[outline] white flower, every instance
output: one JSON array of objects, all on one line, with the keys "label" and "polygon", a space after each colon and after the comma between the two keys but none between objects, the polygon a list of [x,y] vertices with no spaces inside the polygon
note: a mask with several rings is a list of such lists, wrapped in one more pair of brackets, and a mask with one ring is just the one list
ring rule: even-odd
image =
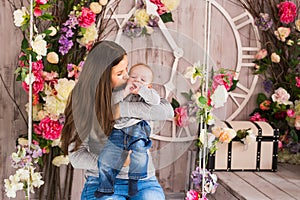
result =
[{"label": "white flower", "polygon": [[215,120],[213,116],[209,113],[207,117],[206,123],[209,125],[211,125],[215,124]]},{"label": "white flower", "polygon": [[252,133],[254,132],[250,133],[248,133],[250,134],[246,136],[245,141],[247,144],[253,143],[256,142],[256,136]]},{"label": "white flower", "polygon": [[285,42],[287,37],[289,36],[291,31],[290,28],[283,27],[279,27],[274,33],[278,40],[283,41],[281,42]]},{"label": "white flower", "polygon": [[95,41],[95,40],[98,36],[98,31],[96,27],[96,24],[95,23],[93,24],[87,28],[86,27],[86,31],[82,38],[78,39],[77,41],[81,46],[85,46],[87,45],[91,42]]},{"label": "white flower", "polygon": [[49,63],[56,64],[59,62],[59,57],[57,53],[55,52],[49,52],[47,55],[47,60]]},{"label": "white flower", "polygon": [[[63,101],[59,99],[55,96],[50,95],[43,98],[45,102],[44,106],[44,110],[51,115],[58,116],[62,113],[63,113],[66,105],[66,101]],[[43,115],[47,115],[46,113],[39,111],[38,116],[40,119]]]},{"label": "white flower", "polygon": [[18,138],[18,144],[19,144],[23,146],[28,145],[28,140],[24,138]]},{"label": "white flower", "polygon": [[147,34],[151,34],[155,31],[154,30],[153,28],[149,26],[145,26]]},{"label": "white flower", "polygon": [[105,6],[108,2],[108,0],[99,0],[99,3],[103,6]]},{"label": "white flower", "polygon": [[44,35],[42,34],[39,35],[38,34],[33,42],[32,46],[34,53],[35,51],[38,55],[37,60],[41,59],[41,56],[46,56],[47,52],[47,42],[43,39],[44,37]]},{"label": "white flower", "polygon": [[288,105],[293,104],[291,103],[293,102],[289,101],[290,95],[284,88],[280,87],[274,92],[274,93],[271,97],[274,103],[275,102],[276,102],[280,104]]},{"label": "white flower", "polygon": [[294,41],[292,40],[288,40],[287,43],[288,46],[293,46],[294,45]]},{"label": "white flower", "polygon": [[32,180],[31,184],[35,187],[39,188],[40,186],[44,184],[44,180],[43,182],[42,177],[40,173],[38,172],[33,173],[33,172],[32,170],[31,177],[31,182]]},{"label": "white flower", "polygon": [[30,175],[30,171],[26,168],[21,168],[17,170],[15,176],[17,176],[20,180],[21,181],[27,181]]},{"label": "white flower", "polygon": [[66,102],[70,93],[74,87],[75,85],[75,81],[73,80],[69,80],[65,78],[61,79],[59,79],[57,84],[54,86],[56,91],[57,91],[57,97],[61,100]]},{"label": "white flower", "polygon": [[57,29],[53,26],[51,26],[47,29],[51,31],[51,33],[49,33],[49,36],[55,36],[57,33]]},{"label": "white flower", "polygon": [[29,79],[31,78],[31,82],[32,84],[35,80],[35,77],[33,73],[31,73],[31,77],[29,74],[26,75],[24,82],[25,81],[27,85],[30,85],[30,80]]},{"label": "white flower", "polygon": [[278,54],[274,53],[272,53],[271,56],[271,61],[275,63],[279,63],[280,61],[280,56]]},{"label": "white flower", "polygon": [[180,2],[179,0],[161,0],[161,1],[166,7],[168,11],[171,11],[175,10],[178,6]]},{"label": "white flower", "polygon": [[102,5],[97,2],[93,2],[90,4],[90,8],[93,13],[98,14],[100,13],[102,9]]},{"label": "white flower", "polygon": [[10,175],[9,179],[4,179],[4,183],[6,195],[8,197],[14,198],[16,197],[16,193],[18,190],[22,190],[24,185],[23,183],[19,182],[20,180],[16,177],[12,175]]},{"label": "white flower", "polygon": [[25,24],[25,18],[28,17],[29,14],[26,8],[24,7],[20,8],[22,9],[15,10],[13,14],[14,16],[14,22],[15,26],[20,27]]},{"label": "white flower", "polygon": [[200,61],[197,62],[192,65],[194,66],[190,66],[186,68],[184,76],[187,78],[190,78],[191,83],[194,84],[197,80],[198,76],[199,77],[202,79],[204,75],[203,72],[203,68],[200,63]]},{"label": "white flower", "polygon": [[229,96],[227,91],[224,85],[218,85],[216,89],[212,95],[211,96],[211,104],[214,108],[218,108],[224,106],[224,105],[227,101],[228,96]]},{"label": "white flower", "polygon": [[52,147],[59,146],[60,148],[61,143],[60,142],[60,138],[53,140],[51,144]]},{"label": "white flower", "polygon": [[60,165],[65,165],[69,164],[69,158],[68,156],[60,155],[61,156],[57,156],[52,160],[52,164],[58,167],[62,166]]},{"label": "white flower", "polygon": [[[216,138],[215,135],[211,134],[213,133],[208,133],[206,134],[207,138],[207,147],[210,148],[213,146],[213,142],[215,139]],[[204,144],[205,132],[205,130],[202,130],[200,134],[200,141],[203,145]]]}]

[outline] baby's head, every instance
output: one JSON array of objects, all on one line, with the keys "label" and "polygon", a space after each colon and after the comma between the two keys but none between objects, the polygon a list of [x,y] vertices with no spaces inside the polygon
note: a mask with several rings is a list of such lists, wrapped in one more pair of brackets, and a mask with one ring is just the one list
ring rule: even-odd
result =
[{"label": "baby's head", "polygon": [[143,85],[147,85],[145,86],[151,87],[151,84],[153,80],[153,73],[150,67],[147,65],[143,63],[139,63],[134,65],[130,68],[129,75],[128,83],[137,82],[141,83]]}]

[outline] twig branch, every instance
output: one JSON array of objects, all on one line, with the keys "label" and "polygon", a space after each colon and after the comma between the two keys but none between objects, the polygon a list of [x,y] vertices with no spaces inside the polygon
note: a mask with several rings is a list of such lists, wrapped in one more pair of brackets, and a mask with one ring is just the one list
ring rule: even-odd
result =
[{"label": "twig branch", "polygon": [[26,125],[26,127],[28,127],[28,123],[19,106],[14,98],[11,94],[9,90],[7,85],[5,83],[2,75],[0,72],[0,76],[1,82],[2,82],[5,89],[9,97],[14,104],[21,115]]}]

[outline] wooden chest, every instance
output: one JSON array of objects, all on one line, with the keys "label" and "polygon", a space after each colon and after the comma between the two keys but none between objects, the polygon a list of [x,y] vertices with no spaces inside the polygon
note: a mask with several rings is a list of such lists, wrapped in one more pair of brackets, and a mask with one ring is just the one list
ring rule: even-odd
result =
[{"label": "wooden chest", "polygon": [[277,171],[278,145],[279,134],[278,130],[273,129],[267,122],[234,121],[224,122],[226,121],[220,121],[216,123],[216,126],[233,128],[234,130],[245,129],[251,128],[256,136],[256,142],[245,145],[239,141],[232,141],[229,143],[218,143],[217,146],[218,150],[213,155],[209,155],[208,164],[208,169],[215,171]]}]

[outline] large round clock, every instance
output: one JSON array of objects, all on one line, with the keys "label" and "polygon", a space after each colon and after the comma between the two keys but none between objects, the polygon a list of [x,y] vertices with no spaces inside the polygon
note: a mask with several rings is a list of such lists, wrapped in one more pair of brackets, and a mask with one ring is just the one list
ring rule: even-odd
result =
[{"label": "large round clock", "polygon": [[[177,93],[178,97],[182,91],[177,91],[180,89],[188,91],[189,87],[196,88],[186,83],[188,80],[182,81],[182,70],[179,69],[178,62],[192,64],[198,60],[204,60],[202,57],[207,54],[211,60],[210,64],[214,65],[214,69],[221,67],[230,68],[236,72],[236,78],[240,80],[235,91],[230,93],[229,101],[225,107],[215,111],[214,114],[221,119],[232,120],[240,113],[247,104],[255,88],[258,78],[257,76],[252,75],[250,67],[254,67],[252,60],[255,54],[260,48],[258,32],[249,13],[242,8],[228,1],[204,0],[193,4],[202,5],[202,11],[205,10],[206,17],[202,14],[203,17],[199,19],[199,26],[205,24],[207,28],[202,28],[201,38],[190,38],[181,33],[170,31],[161,21],[159,24],[159,31],[151,35],[152,39],[129,39],[122,35],[122,28],[134,12],[136,8],[134,5],[124,13],[117,13],[116,10],[106,10],[114,12],[109,18],[114,20],[119,28],[113,39],[119,43],[126,43],[125,48],[130,49],[134,48],[135,43],[139,43],[139,48],[149,48],[149,40],[152,47],[157,49],[169,51],[173,59],[170,69],[165,72],[170,77],[162,83],[165,87],[166,97],[172,93]],[[192,127],[177,128],[173,122],[171,129],[172,133],[167,136],[154,133],[153,138],[161,141],[176,142],[192,141],[197,137],[196,132]],[[154,15],[156,11],[149,0],[146,0],[147,6],[147,11]],[[226,39],[220,40],[216,40],[218,31],[222,31],[222,35],[226,35]],[[192,4],[192,0],[185,2]],[[189,28],[194,28],[191,24]],[[221,53],[217,51],[221,49]]]}]

